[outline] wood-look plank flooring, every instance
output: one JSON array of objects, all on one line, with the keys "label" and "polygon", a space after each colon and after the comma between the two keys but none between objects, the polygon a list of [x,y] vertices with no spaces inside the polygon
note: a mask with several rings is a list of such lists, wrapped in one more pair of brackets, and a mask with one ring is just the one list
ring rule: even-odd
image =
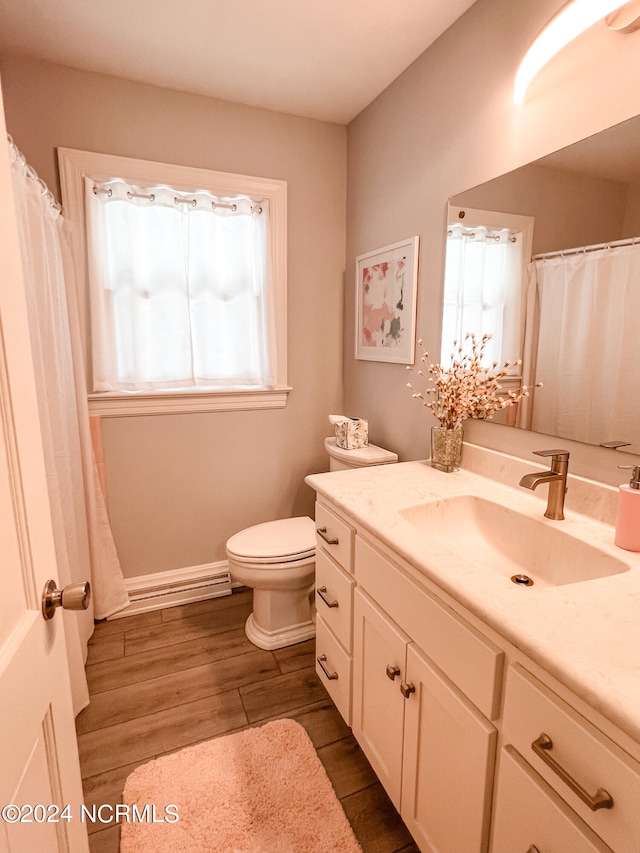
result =
[{"label": "wood-look plank flooring", "polygon": [[[99,623],[90,642],[86,671],[90,689],[90,705],[77,717],[77,730],[86,806],[122,803],[122,790],[128,774],[140,764],[195,743],[283,717],[293,718],[306,728],[365,853],[420,853],[356,742],[314,671],[314,640],[271,652],[258,649],[245,638],[243,625],[251,610],[252,592],[243,588],[230,596]],[[119,827],[112,824],[88,823],[91,853],[119,853]]]}]

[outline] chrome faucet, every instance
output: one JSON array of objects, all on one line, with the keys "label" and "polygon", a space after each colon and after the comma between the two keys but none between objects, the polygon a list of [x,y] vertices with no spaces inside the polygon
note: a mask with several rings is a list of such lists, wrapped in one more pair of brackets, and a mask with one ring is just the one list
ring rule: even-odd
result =
[{"label": "chrome faucet", "polygon": [[534,451],[535,455],[552,458],[550,471],[534,472],[524,475],[521,479],[519,485],[534,491],[540,483],[548,483],[549,487],[547,507],[544,516],[550,519],[557,520],[564,519],[563,509],[565,496],[567,489],[567,480],[569,451],[558,449]]}]

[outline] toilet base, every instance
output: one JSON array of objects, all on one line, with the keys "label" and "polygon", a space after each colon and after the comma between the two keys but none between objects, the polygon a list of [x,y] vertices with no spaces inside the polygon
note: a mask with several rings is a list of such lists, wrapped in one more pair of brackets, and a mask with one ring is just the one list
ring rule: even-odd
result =
[{"label": "toilet base", "polygon": [[267,650],[274,650],[305,641],[314,637],[316,632],[314,620],[271,631],[265,629],[257,624],[252,612],[245,622],[245,633],[248,639],[259,648]]}]

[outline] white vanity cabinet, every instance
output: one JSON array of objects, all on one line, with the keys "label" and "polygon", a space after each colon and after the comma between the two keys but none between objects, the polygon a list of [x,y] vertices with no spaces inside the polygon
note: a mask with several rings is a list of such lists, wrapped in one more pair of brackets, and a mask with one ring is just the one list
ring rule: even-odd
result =
[{"label": "white vanity cabinet", "polygon": [[581,820],[576,817],[562,800],[532,769],[510,745],[501,750],[493,821],[491,853],[612,853]]},{"label": "white vanity cabinet", "polygon": [[352,616],[354,580],[352,573],[353,559],[354,529],[334,512],[323,505],[316,504],[316,528],[317,534],[315,587],[316,607],[316,671],[347,724],[351,726],[352,669]]},{"label": "white vanity cabinet", "polygon": [[[510,849],[507,832],[509,807],[504,804],[513,799],[517,783],[522,789],[521,802],[527,803],[530,825],[529,840],[543,853],[561,853],[565,850],[586,851],[614,851],[618,853],[637,853],[640,848],[640,765],[582,715],[534,676],[522,664],[516,663],[508,668],[501,730],[504,744],[498,777],[492,853],[507,853]],[[541,841],[542,829],[551,820],[546,816],[551,804],[559,802],[563,809],[556,808],[552,825],[560,838],[562,832],[573,832],[582,839],[567,847]]]},{"label": "white vanity cabinet", "polygon": [[353,709],[352,726],[354,734],[398,811],[400,807],[405,699],[400,690],[406,679],[406,651],[410,640],[359,588],[354,595],[354,650]]},{"label": "white vanity cabinet", "polygon": [[[368,578],[373,588],[386,570],[386,586],[397,584],[399,569],[368,544],[356,541],[356,577],[358,585],[354,595],[353,711],[352,724],[354,733],[389,795],[421,849],[430,853],[482,853],[487,850],[495,751],[497,734],[495,728],[413,640],[367,592]],[[403,606],[409,614],[413,609],[439,605],[416,590],[406,589],[407,600],[391,603],[397,615]],[[466,625],[455,625],[466,632]]]},{"label": "white vanity cabinet", "polygon": [[397,553],[344,513],[335,512],[320,500],[316,520],[325,535],[319,534],[316,589],[324,588],[317,605],[317,642],[319,673],[414,838],[422,853],[640,853],[640,747],[507,640],[445,593]]}]

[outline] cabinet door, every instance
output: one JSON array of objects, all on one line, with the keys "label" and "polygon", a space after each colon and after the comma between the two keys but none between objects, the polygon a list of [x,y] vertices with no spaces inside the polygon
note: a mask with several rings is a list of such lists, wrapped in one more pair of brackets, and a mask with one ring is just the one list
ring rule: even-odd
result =
[{"label": "cabinet door", "polygon": [[611,853],[610,849],[579,819],[557,795],[526,763],[510,745],[501,750],[491,852],[496,853],[528,853],[533,850],[542,853]]},{"label": "cabinet door", "polygon": [[401,815],[421,849],[433,853],[483,853],[487,850],[497,731],[436,667],[410,645],[407,651],[407,681],[416,689],[406,701]]},{"label": "cabinet door", "polygon": [[402,770],[403,723],[405,700],[399,687],[405,678],[406,647],[410,639],[364,594],[356,588],[354,595],[353,713],[352,726],[355,736],[395,806],[399,810]]}]

